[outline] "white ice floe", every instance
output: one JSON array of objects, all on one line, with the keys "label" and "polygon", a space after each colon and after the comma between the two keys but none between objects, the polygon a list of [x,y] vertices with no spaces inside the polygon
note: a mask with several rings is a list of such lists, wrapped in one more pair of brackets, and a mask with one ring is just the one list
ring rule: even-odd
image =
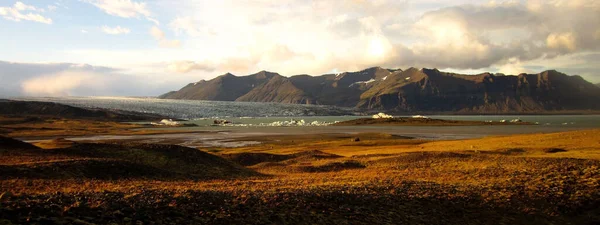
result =
[{"label": "white ice floe", "polygon": [[164,119],[159,122],[157,123],[152,122],[151,124],[153,125],[162,126],[177,126],[182,124],[176,121],[171,120],[173,119]]},{"label": "white ice floe", "polygon": [[415,115],[411,117],[414,118],[428,119],[429,117],[421,115]]},{"label": "white ice floe", "polygon": [[380,113],[374,115],[371,117],[375,119],[388,118],[394,118],[392,117],[394,116],[383,113],[380,112]]},{"label": "white ice floe", "polygon": [[317,121],[307,122],[304,120],[298,120],[290,119],[292,120],[278,121],[273,122],[269,123],[249,124],[237,124],[233,123],[227,124],[219,124],[219,126],[226,126],[245,127],[278,127],[299,126],[327,126],[339,122],[337,121],[333,122],[329,122]]}]

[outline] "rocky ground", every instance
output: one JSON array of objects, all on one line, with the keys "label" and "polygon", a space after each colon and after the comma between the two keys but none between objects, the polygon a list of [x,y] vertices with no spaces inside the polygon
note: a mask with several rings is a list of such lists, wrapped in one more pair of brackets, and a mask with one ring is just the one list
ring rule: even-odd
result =
[{"label": "rocky ground", "polygon": [[597,158],[600,142],[596,135],[599,130],[553,134],[523,135],[470,140],[429,142],[382,134],[361,134],[351,138],[340,136],[265,137],[263,144],[236,148],[194,149],[170,145],[154,145],[130,143],[70,143],[66,148],[43,149],[7,138],[0,139],[0,224],[599,224],[600,217],[600,162]]}]

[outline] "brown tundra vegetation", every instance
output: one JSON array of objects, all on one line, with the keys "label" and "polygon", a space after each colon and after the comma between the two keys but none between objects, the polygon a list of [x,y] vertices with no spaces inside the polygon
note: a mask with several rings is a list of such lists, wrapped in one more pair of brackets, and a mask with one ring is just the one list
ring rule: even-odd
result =
[{"label": "brown tundra vegetation", "polygon": [[0,224],[596,224],[600,223],[600,129],[557,133],[489,137],[480,139],[449,141],[425,141],[384,134],[277,136],[252,137],[262,144],[235,148],[187,148],[182,146],[127,143],[79,143],[62,140],[43,143],[42,148],[9,138],[0,138]]}]

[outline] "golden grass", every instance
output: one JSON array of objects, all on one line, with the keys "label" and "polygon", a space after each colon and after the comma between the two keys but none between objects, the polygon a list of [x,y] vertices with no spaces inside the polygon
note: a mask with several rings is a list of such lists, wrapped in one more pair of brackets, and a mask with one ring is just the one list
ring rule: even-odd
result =
[{"label": "golden grass", "polygon": [[[501,136],[452,141],[433,141],[411,140],[384,134],[277,136],[251,138],[265,143],[260,145],[235,148],[223,148],[216,154],[234,161],[250,158],[247,168],[268,176],[251,176],[234,179],[197,181],[189,180],[125,179],[107,180],[85,179],[0,179],[0,193],[7,191],[20,197],[5,205],[11,209],[9,216],[16,219],[19,212],[30,212],[27,207],[20,211],[20,205],[34,202],[31,207],[51,207],[54,198],[66,203],[68,199],[89,199],[84,211],[75,211],[74,215],[85,215],[98,221],[122,223],[120,219],[111,217],[111,212],[125,208],[145,213],[177,218],[174,223],[196,222],[201,223],[290,223],[354,223],[367,224],[404,222],[410,224],[550,224],[589,224],[600,220],[600,163],[600,129],[544,134]],[[24,153],[23,160],[40,160]],[[156,221],[140,216],[139,221]],[[250,157],[253,153],[265,153]],[[268,157],[274,153],[279,157]]]},{"label": "golden grass", "polygon": [[[286,154],[309,150],[316,150],[348,157],[359,155],[397,154],[401,153],[429,151],[438,152],[490,152],[511,150],[522,150],[521,155],[526,155],[532,157],[564,157],[588,159],[600,159],[600,129],[542,134],[534,134],[503,136],[495,136],[473,139],[445,141],[430,141],[403,139],[392,136],[384,136],[378,137],[372,134],[365,134],[334,136],[321,135],[320,139],[312,141],[307,140],[302,137],[292,136],[281,137],[275,136],[267,137],[273,140],[262,145],[225,149],[220,153],[261,152],[280,154]],[[563,149],[567,152],[547,153],[543,151],[552,148]],[[353,137],[362,137],[360,142],[352,142]]]},{"label": "golden grass", "polygon": [[[148,126],[127,123],[74,119],[58,119],[38,118],[35,120],[29,120],[26,118],[0,117],[0,133],[10,137],[30,138],[39,137],[59,137],[76,136],[99,135],[136,135],[153,134],[176,133],[190,133],[194,131],[169,130]],[[50,147],[55,148],[60,146]]]}]

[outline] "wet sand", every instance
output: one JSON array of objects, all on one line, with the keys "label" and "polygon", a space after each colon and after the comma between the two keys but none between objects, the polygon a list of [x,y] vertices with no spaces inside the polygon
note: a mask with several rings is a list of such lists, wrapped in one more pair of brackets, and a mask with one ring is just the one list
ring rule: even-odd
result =
[{"label": "wet sand", "polygon": [[[92,142],[103,141],[133,141],[147,143],[175,144],[190,147],[237,147],[261,143],[252,139],[252,137],[259,137],[279,135],[285,135],[338,134],[379,133],[383,133],[426,140],[454,140],[480,138],[490,136],[502,136],[520,134],[529,134],[584,130],[589,128],[573,126],[553,126],[530,126],[462,126],[458,127],[448,126],[420,126],[416,127],[396,126],[334,126],[312,127],[202,127],[180,128],[169,128],[151,129],[158,134],[122,135],[88,135],[76,137],[68,137],[67,140]],[[45,140],[51,140],[57,137],[48,137],[26,140],[32,143]],[[175,132],[160,134],[160,131]],[[235,141],[243,137],[245,141]]]}]

